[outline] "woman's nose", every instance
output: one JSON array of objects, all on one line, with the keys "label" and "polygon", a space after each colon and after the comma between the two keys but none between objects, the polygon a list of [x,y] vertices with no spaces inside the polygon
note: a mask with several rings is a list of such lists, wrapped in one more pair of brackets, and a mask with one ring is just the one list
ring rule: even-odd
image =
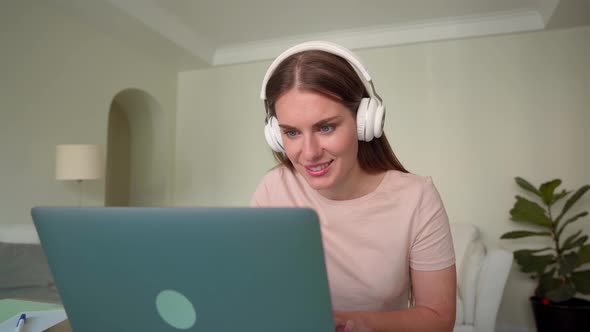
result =
[{"label": "woman's nose", "polygon": [[302,152],[304,159],[309,161],[313,161],[321,157],[322,150],[320,144],[319,140],[313,135],[310,135],[306,137],[305,136]]}]

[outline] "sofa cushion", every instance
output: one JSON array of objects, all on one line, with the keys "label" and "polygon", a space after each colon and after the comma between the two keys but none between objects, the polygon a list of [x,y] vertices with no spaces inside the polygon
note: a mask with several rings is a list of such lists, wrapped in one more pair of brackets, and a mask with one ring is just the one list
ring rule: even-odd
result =
[{"label": "sofa cushion", "polygon": [[35,244],[39,244],[40,242],[35,227],[31,222],[27,224],[0,224],[0,242],[7,243]]},{"label": "sofa cushion", "polygon": [[456,305],[457,315],[457,322],[468,324],[473,324],[475,307],[477,282],[477,278],[485,252],[483,246],[479,240],[479,231],[474,225],[465,223],[451,223],[451,230],[456,260],[457,282],[457,296],[458,300]]},{"label": "sofa cushion", "polygon": [[456,314],[455,325],[460,325],[464,324],[464,306],[459,294],[457,294],[456,299]]},{"label": "sofa cushion", "polygon": [[3,289],[13,288],[34,287],[46,287],[53,284],[53,281],[44,252],[39,244],[30,244],[6,243],[0,242],[0,271],[0,284]]},{"label": "sofa cushion", "polygon": [[40,301],[55,302],[59,302],[59,296],[54,284],[53,279],[36,231],[33,224],[2,224],[0,228],[0,269],[0,298],[16,298]]},{"label": "sofa cushion", "polygon": [[474,326],[470,325],[455,325],[453,332],[474,332]]},{"label": "sofa cushion", "polygon": [[475,314],[478,286],[478,281],[482,265],[485,259],[485,255],[486,253],[485,248],[482,242],[478,240],[472,243],[468,247],[467,256],[464,260],[464,264],[461,272],[462,274],[461,283],[457,285],[460,288],[464,307],[464,319],[466,324],[473,324],[475,320]]},{"label": "sofa cushion", "polygon": [[462,282],[462,271],[463,263],[465,259],[468,248],[470,244],[479,238],[479,233],[476,227],[473,225],[465,223],[450,223],[452,236],[455,255],[457,276],[457,280],[460,285]]}]

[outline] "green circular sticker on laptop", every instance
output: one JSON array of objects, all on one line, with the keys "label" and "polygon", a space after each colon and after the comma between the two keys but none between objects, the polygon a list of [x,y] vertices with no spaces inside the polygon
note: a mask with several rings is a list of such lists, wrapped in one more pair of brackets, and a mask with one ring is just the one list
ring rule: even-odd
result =
[{"label": "green circular sticker on laptop", "polygon": [[178,329],[190,329],[195,323],[197,318],[196,316],[196,312],[192,303],[188,299],[188,298],[179,292],[172,290],[163,290],[156,296],[156,308],[161,318],[170,325]]}]

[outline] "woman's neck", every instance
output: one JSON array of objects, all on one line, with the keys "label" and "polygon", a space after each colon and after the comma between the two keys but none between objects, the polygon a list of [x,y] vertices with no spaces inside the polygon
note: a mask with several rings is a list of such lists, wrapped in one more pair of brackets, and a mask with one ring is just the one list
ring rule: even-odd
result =
[{"label": "woman's neck", "polygon": [[319,194],[331,200],[349,200],[359,198],[375,191],[385,176],[386,172],[382,172],[374,174],[370,174],[361,169],[360,166],[352,169],[346,177],[346,180],[334,187],[322,190],[318,190]]}]

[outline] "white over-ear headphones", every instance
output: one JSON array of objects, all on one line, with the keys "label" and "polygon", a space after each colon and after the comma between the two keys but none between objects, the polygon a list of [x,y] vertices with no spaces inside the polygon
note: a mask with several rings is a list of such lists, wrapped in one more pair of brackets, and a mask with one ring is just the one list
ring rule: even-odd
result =
[{"label": "white over-ear headphones", "polygon": [[282,140],[281,132],[277,120],[275,116],[270,116],[270,112],[266,100],[266,86],[270,78],[281,62],[291,55],[305,51],[316,50],[327,52],[338,56],[349,62],[363,83],[370,97],[362,99],[359,105],[356,118],[357,128],[357,136],[359,141],[370,141],[375,137],[379,137],[382,135],[385,115],[385,107],[382,100],[376,92],[371,77],[368,72],[357,57],[349,50],[337,44],[324,41],[312,41],[296,45],[285,51],[276,58],[268,69],[262,83],[260,97],[265,103],[267,115],[265,129],[265,137],[267,142],[272,149],[277,152],[285,152]]}]

